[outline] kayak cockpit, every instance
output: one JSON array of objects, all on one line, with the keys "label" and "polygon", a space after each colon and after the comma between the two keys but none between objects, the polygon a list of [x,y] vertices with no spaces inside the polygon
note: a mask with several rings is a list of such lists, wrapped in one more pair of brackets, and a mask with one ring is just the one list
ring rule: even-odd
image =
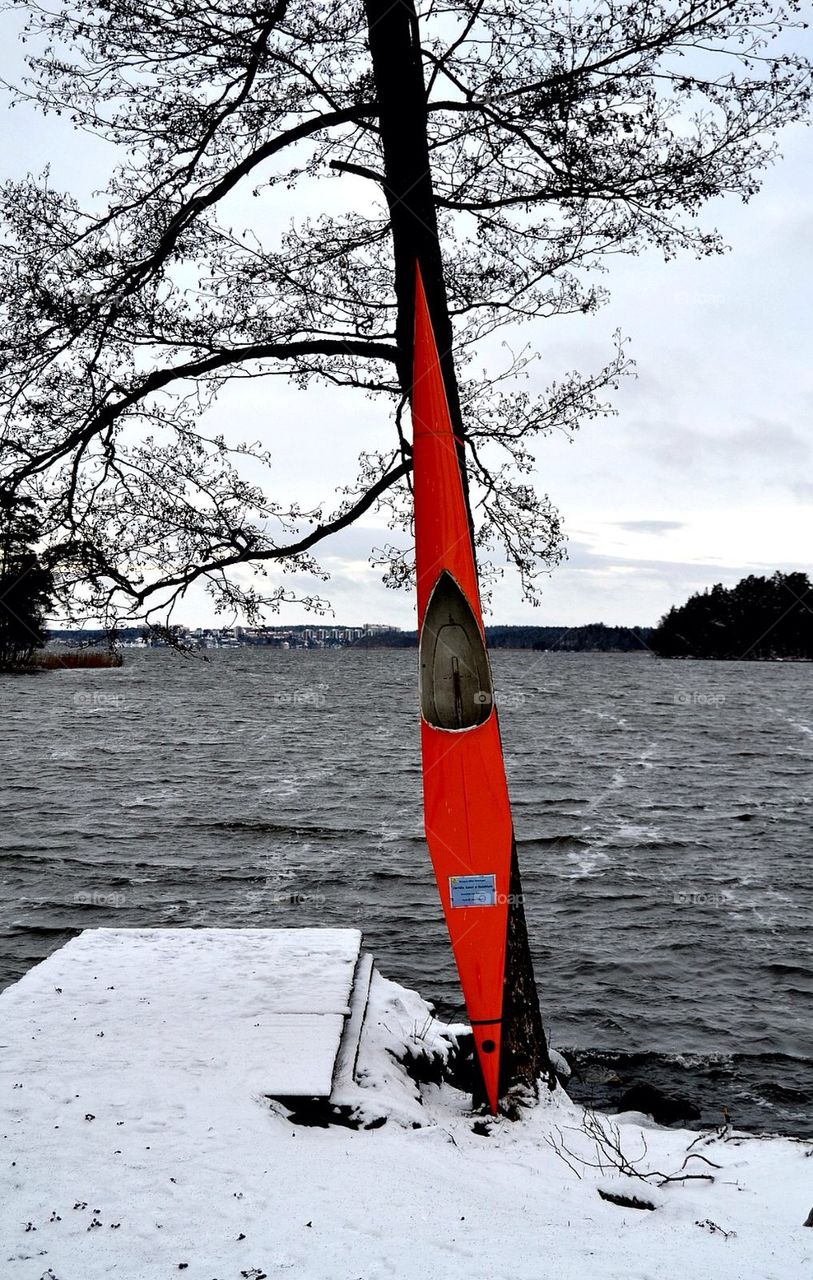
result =
[{"label": "kayak cockpit", "polygon": [[493,702],[493,685],[483,637],[470,605],[458,584],[448,571],[443,571],[435,585],[427,606],[419,642],[420,686],[421,713],[425,721],[437,729],[466,730],[484,723],[491,713]]}]

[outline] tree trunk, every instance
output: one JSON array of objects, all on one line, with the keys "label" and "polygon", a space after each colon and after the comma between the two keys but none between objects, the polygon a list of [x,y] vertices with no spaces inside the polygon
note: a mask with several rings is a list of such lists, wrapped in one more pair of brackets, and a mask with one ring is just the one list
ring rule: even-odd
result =
[{"label": "tree trunk", "polygon": [[[462,442],[465,433],[453,356],[453,333],[449,315],[428,148],[426,98],[417,18],[412,0],[365,0],[371,55],[378,102],[386,186],[392,227],[397,305],[396,339],[399,352],[399,381],[406,395],[411,391],[416,261],[420,263],[427,300],[438,347],[454,432],[458,440],[458,455],[472,534],[465,452]],[[541,1074],[554,1081],[543,1028],[527,932],[518,862],[514,843],[512,857],[504,998],[502,1057],[500,1067],[500,1092],[503,1097],[511,1085],[519,1082],[534,1088]]]}]

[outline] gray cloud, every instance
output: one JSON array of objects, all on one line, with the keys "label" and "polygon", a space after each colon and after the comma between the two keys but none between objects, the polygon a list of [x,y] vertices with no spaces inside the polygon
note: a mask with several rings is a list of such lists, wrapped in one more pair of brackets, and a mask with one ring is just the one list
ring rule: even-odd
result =
[{"label": "gray cloud", "polygon": [[654,519],[638,519],[640,520],[617,521],[613,523],[615,527],[634,533],[651,533],[657,535],[661,535],[667,532],[687,527],[686,522]]},{"label": "gray cloud", "polygon": [[591,572],[610,573],[622,570],[648,573],[655,577],[668,580],[675,575],[700,580],[709,587],[718,580],[735,581],[748,574],[757,571],[759,567],[753,563],[745,563],[738,565],[725,564],[709,560],[675,560],[634,557],[596,551],[586,543],[569,542],[567,562],[574,569]]},{"label": "gray cloud", "polygon": [[792,427],[784,423],[757,418],[748,425],[724,434],[713,428],[706,431],[681,424],[635,422],[639,448],[669,468],[695,472],[711,461],[717,464],[722,460],[734,467],[742,463],[754,462],[762,467],[769,465],[771,470],[793,468],[809,464],[811,451],[809,442]]}]

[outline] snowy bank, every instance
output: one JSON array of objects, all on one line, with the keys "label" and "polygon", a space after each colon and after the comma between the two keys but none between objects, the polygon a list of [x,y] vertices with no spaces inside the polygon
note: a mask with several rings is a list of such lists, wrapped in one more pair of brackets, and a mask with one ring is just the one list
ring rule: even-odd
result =
[{"label": "snowy bank", "polygon": [[[423,1280],[428,1273],[470,1280],[620,1279],[629,1280],[792,1280],[813,1274],[813,1230],[802,1226],[813,1203],[813,1144],[786,1139],[660,1129],[642,1116],[596,1117],[547,1089],[520,1122],[474,1116],[467,1097],[436,1077],[455,1040],[420,997],[374,973],[354,1071],[334,1083],[333,1104],[366,1128],[293,1124],[291,1106],[265,1097],[283,1017],[298,1018],[310,1048],[303,1056],[291,1041],[287,1071],[332,1054],[306,1017],[345,1018],[353,948],[324,936],[352,931],[281,931],[313,934],[308,953],[273,930],[154,931],[166,935],[212,934],[211,961],[194,989],[175,990],[179,969],[128,958],[127,931],[95,931],[92,957],[70,943],[0,995],[0,1273],[4,1280],[162,1280],[181,1273],[193,1280],[255,1280],[287,1274],[312,1280]],[[297,957],[310,1008],[293,1007],[279,980],[286,945]],[[333,977],[315,990],[318,954]],[[310,1009],[315,994],[324,1001],[321,1014]]]}]

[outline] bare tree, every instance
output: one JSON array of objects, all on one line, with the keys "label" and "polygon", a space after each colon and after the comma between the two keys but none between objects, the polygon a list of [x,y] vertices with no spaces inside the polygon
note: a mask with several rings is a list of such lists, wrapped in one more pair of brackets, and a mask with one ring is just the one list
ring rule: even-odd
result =
[{"label": "bare tree", "polygon": [[[592,277],[606,255],[656,245],[666,254],[718,252],[721,240],[696,217],[713,195],[753,195],[779,128],[805,112],[810,86],[807,63],[790,50],[797,6],[746,0],[621,5],[612,0],[547,5],[461,0],[416,13],[410,0],[297,0],[268,4],[47,0],[11,6],[26,17],[29,76],[10,92],[118,144],[120,161],[92,208],[51,186],[47,174],[3,184],[0,308],[3,484],[31,489],[46,501],[53,558],[61,565],[63,592],[80,583],[93,611],[161,612],[197,578],[223,603],[251,610],[286,597],[284,588],[242,587],[229,575],[236,565],[279,566],[323,577],[313,552],[330,534],[376,507],[396,526],[409,525],[409,446],[400,419],[409,392],[413,259],[423,260],[452,409],[463,429],[481,564],[501,545],[533,599],[537,572],[562,553],[559,516],[530,478],[534,438],[599,413],[626,360],[619,347],[594,374],[567,373],[536,399],[511,380],[528,357],[479,375],[474,361],[485,338],[502,326],[596,308],[605,296]],[[382,442],[346,480],[336,510],[311,510],[275,498],[257,478],[266,450],[207,432],[207,409],[232,379],[281,377],[304,389],[316,382],[358,389],[382,401]],[[286,193],[305,190],[311,209],[323,208],[350,172],[368,179],[369,200],[342,213],[287,219]],[[235,221],[234,198],[247,190],[257,191],[255,226]],[[385,567],[391,583],[409,579],[409,557],[395,551]]]},{"label": "bare tree", "polygon": [[[421,261],[468,489],[481,570],[495,547],[518,569],[527,598],[535,600],[538,573],[562,554],[558,512],[532,482],[534,442],[555,428],[568,432],[608,408],[606,397],[628,365],[620,340],[599,371],[566,373],[535,399],[517,381],[534,350],[478,373],[479,351],[495,331],[598,308],[606,295],[594,279],[607,255],[657,249],[712,255],[724,246],[698,216],[711,197],[753,195],[781,128],[805,115],[810,95],[809,63],[793,49],[797,0],[675,0],[671,2],[456,0],[415,8],[412,0],[279,0],[275,3],[181,0],[24,0],[29,75],[10,92],[118,145],[120,160],[103,195],[86,207],[43,175],[4,184],[0,198],[0,399],[4,490],[33,492],[48,513],[46,532],[63,591],[95,614],[167,615],[192,582],[205,581],[217,604],[253,614],[290,596],[284,586],[244,586],[232,574],[237,566],[280,567],[325,578],[313,551],[333,533],[375,508],[396,528],[410,527],[410,446],[401,418],[410,393],[414,267]],[[277,499],[255,478],[268,459],[263,443],[238,442],[207,431],[207,410],[233,379],[276,377],[305,390],[316,383],[356,389],[382,402],[381,447],[362,456],[332,512]],[[546,1059],[515,863],[511,889],[508,1077],[533,1080]],[[288,192],[307,192],[309,209],[321,209],[360,178],[370,194],[339,212],[288,218]],[[383,556],[389,584],[410,581],[410,556],[394,549]],[[234,200],[253,190],[258,216],[248,228]]]}]

